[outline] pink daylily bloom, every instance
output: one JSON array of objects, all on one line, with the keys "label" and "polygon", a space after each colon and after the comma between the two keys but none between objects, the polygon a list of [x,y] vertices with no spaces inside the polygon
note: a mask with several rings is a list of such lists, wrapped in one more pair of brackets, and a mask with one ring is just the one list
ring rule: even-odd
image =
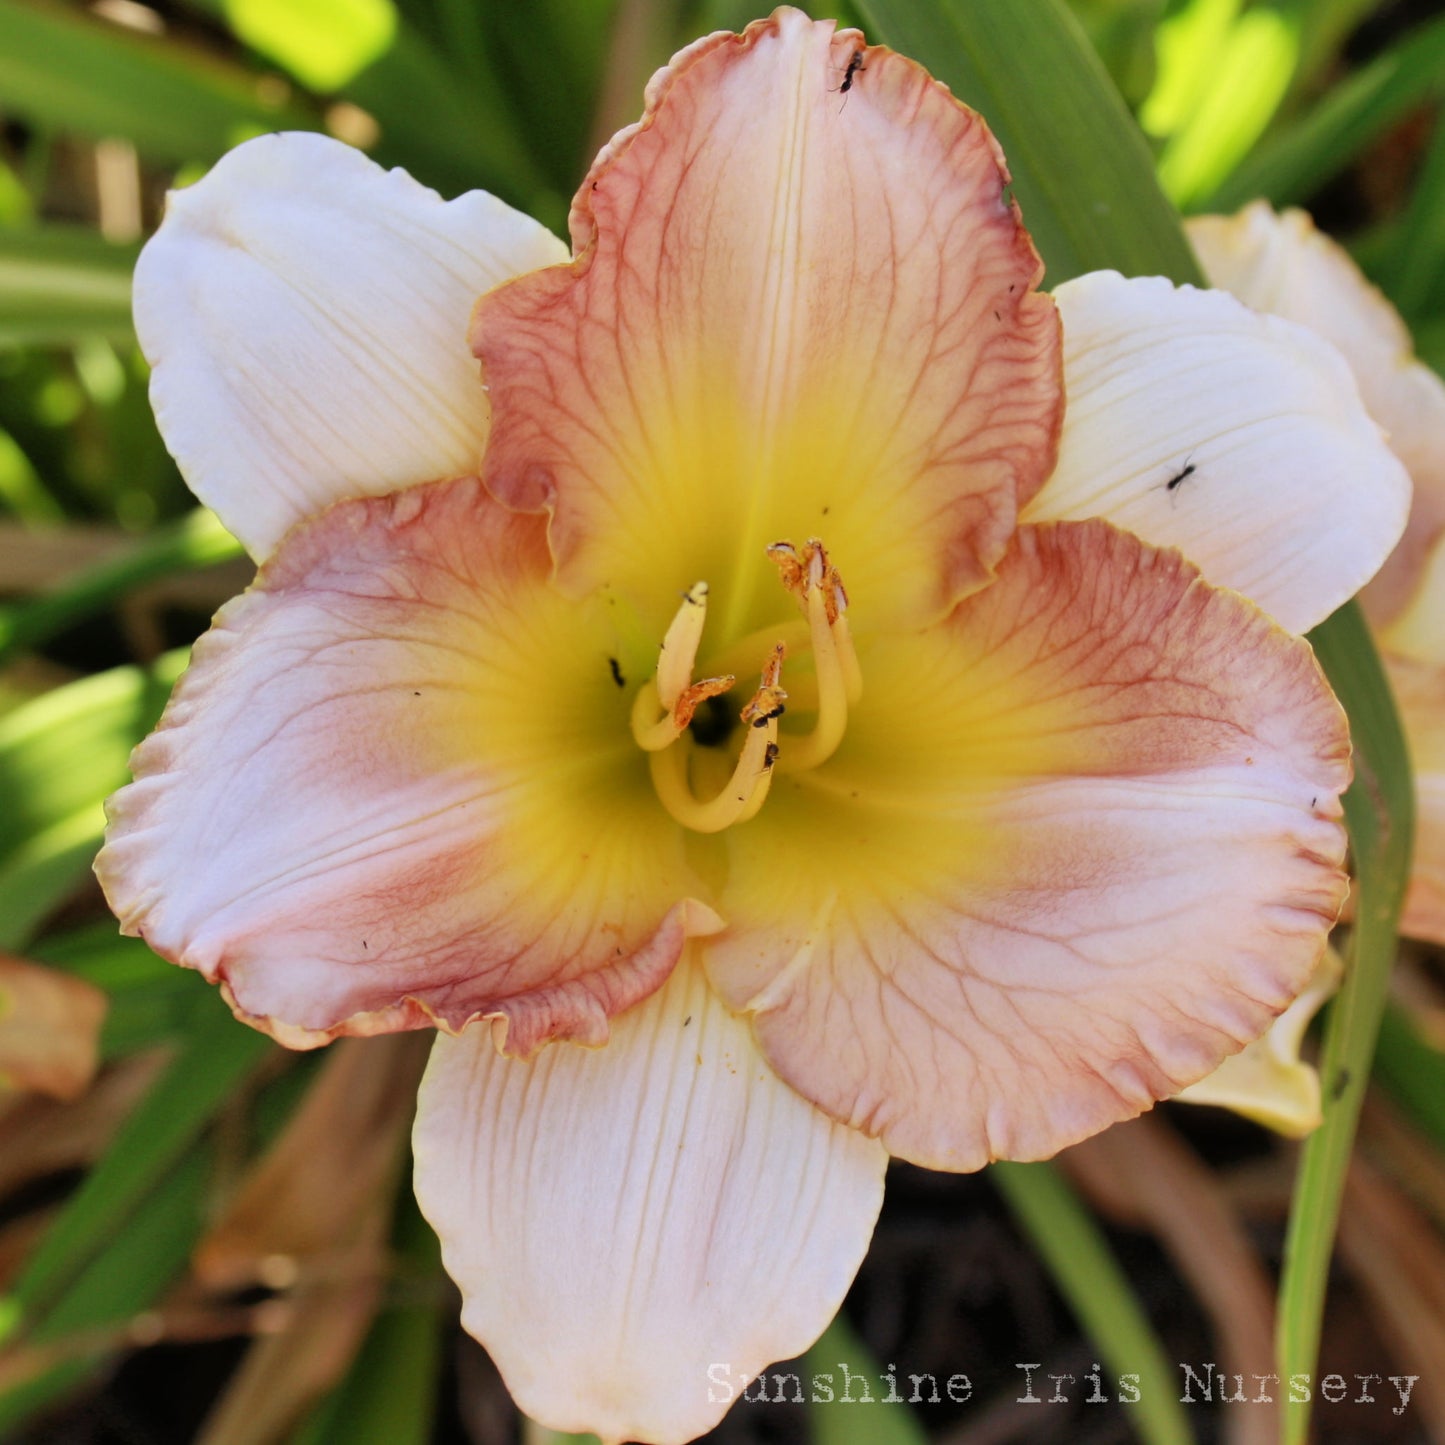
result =
[{"label": "pink daylily bloom", "polygon": [[1330,346],[1218,294],[1098,274],[1047,295],[988,128],[910,61],[787,9],[745,32],[699,40],[651,81],[644,117],[605,147],[573,203],[573,251],[484,196],[448,202],[313,135],[250,141],[177,199],[137,271],[136,313],[162,427],[190,482],[263,562],[254,588],[222,610],[112,811],[98,871],[125,929],[219,983],[239,1015],[297,1047],[393,1028],[439,1027],[416,1121],[417,1190],[478,1335],[524,1409],[551,1427],[656,1443],[692,1439],[725,1410],[707,1367],[725,1360],[734,1379],[807,1347],[834,1314],[869,1243],[889,1154],[941,1169],[1044,1156],[1193,1083],[1266,1029],[1308,983],[1345,893],[1339,795],[1350,778],[1345,721],[1299,631],[1322,619],[1373,573],[1404,527],[1409,485]]}]

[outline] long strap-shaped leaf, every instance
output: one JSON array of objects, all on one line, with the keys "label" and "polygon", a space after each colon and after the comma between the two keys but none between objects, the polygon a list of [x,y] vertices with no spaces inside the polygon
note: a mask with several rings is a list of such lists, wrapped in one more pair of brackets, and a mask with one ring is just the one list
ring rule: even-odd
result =
[{"label": "long strap-shaped leaf", "polygon": [[[1201,279],[1168,202],[1159,189],[1145,144],[1081,32],[1059,0],[857,0],[876,36],[924,63],[989,120],[1008,156],[1020,205],[1054,283],[1091,269],[1109,268],[1197,283]],[[1324,1127],[1308,1142],[1295,1194],[1281,1295],[1278,1372],[1313,1374],[1321,1326],[1325,1281],[1363,1083],[1373,1053],[1408,866],[1413,823],[1413,794],[1402,734],[1373,644],[1355,605],[1349,604],[1311,634],[1319,657],[1351,720],[1358,776],[1345,801],[1355,863],[1357,924],[1350,977],[1329,1021],[1324,1064],[1329,1098]],[[1303,1441],[1308,1429],[1308,1409],[1296,1406],[1284,1414],[1286,1440]]]},{"label": "long strap-shaped leaf", "polygon": [[[1381,1022],[1410,862],[1414,823],[1414,796],[1405,744],[1387,682],[1358,608],[1352,604],[1334,615],[1312,634],[1317,653],[1350,716],[1355,748],[1356,780],[1343,800],[1354,856],[1356,910],[1350,969],[1328,1019],[1320,1067],[1326,1100],[1324,1124],[1307,1140],[1294,1193],[1286,1244],[1277,1328],[1277,1351],[1280,1375],[1314,1374],[1321,1334],[1327,1278],[1348,1163]],[[1285,1445],[1302,1445],[1308,1435],[1309,1411],[1293,1404],[1282,1417]]]}]

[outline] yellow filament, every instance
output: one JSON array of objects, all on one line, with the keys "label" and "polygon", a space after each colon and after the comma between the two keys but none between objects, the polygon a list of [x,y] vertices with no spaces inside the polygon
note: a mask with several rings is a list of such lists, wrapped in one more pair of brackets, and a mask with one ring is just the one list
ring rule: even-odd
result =
[{"label": "yellow filament", "polygon": [[708,587],[706,581],[699,581],[685,593],[683,602],[665,634],[656,673],[656,691],[662,706],[672,710],[682,692],[691,684],[696,657],[706,618]]},{"label": "yellow filament", "polygon": [[776,755],[777,723],[774,717],[760,726],[748,726],[746,739],[731,778],[711,800],[701,801],[693,795],[687,774],[691,748],[685,745],[652,752],[649,758],[651,776],[659,800],[676,821],[693,831],[713,834],[751,817],[760,809],[770,786],[773,768],[767,759]]},{"label": "yellow filament", "polygon": [[638,690],[631,712],[631,728],[635,741],[644,751],[653,752],[666,748],[675,741],[682,731],[676,724],[671,706],[659,719],[657,715],[661,706],[656,679],[650,679]]},{"label": "yellow filament", "polygon": [[[641,687],[631,709],[630,724],[635,741],[644,751],[655,752],[666,748],[681,735],[701,697],[696,692],[681,710],[677,704],[693,685],[693,670],[706,619],[708,588],[706,581],[700,581],[688,590],[664,637],[655,676]],[[711,677],[698,687],[702,696],[712,696],[732,686],[733,677]]]},{"label": "yellow filament", "polygon": [[841,611],[831,627],[833,639],[836,646],[840,665],[842,671],[847,702],[849,706],[856,706],[861,699],[863,688],[862,674],[846,617]]},{"label": "yellow filament", "polygon": [[821,588],[812,585],[807,591],[807,605],[818,687],[817,721],[811,732],[801,737],[787,737],[787,745],[776,765],[789,773],[811,769],[826,761],[840,745],[846,729],[849,702],[848,659],[856,676],[858,666],[842,616],[830,625],[827,616],[826,599]]}]

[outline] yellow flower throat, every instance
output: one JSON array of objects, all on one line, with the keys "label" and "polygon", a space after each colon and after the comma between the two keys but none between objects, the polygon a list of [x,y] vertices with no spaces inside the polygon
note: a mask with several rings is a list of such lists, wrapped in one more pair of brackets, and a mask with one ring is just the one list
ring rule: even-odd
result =
[{"label": "yellow flower throat", "polygon": [[[847,595],[822,543],[814,539],[800,549],[785,541],[767,547],[785,589],[798,599],[806,618],[806,634],[797,638],[797,628],[785,625],[752,634],[727,650],[702,679],[693,680],[706,618],[709,587],[700,581],[688,591],[664,638],[655,674],[638,691],[630,717],[635,742],[649,754],[651,776],[660,802],[682,826],[710,834],[753,818],[764,805],[775,770],[804,771],[827,761],[843,740],[849,708],[861,697],[861,677],[846,618]],[[688,732],[699,705],[732,689],[737,678],[725,669],[736,657],[755,658],[761,650],[764,655],[760,684],[740,713],[745,737],[731,777],[711,798],[699,799],[692,788],[690,764],[694,743]],[[816,673],[816,721],[810,733],[780,735],[779,724],[789,698],[779,679],[791,640],[812,649]]]}]

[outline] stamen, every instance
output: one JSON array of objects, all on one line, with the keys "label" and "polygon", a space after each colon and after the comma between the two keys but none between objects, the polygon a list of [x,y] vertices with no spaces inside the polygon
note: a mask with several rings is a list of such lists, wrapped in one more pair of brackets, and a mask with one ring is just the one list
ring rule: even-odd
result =
[{"label": "stamen", "polygon": [[[683,602],[664,636],[655,676],[638,691],[631,713],[631,729],[638,745],[650,753],[665,749],[688,728],[695,711],[706,699],[726,692],[736,683],[733,675],[715,676],[693,683],[692,674],[706,619],[708,584],[701,580],[683,594]],[[658,712],[665,708],[666,712],[659,719]]]},{"label": "stamen", "polygon": [[711,800],[699,801],[692,792],[687,771],[692,748],[685,745],[652,752],[648,762],[658,799],[677,821],[694,832],[713,833],[753,817],[766,799],[778,755],[777,720],[783,712],[787,693],[778,684],[785,648],[779,643],[764,670],[760,686],[740,714],[746,727],[744,744],[731,778]]},{"label": "stamen", "polygon": [[862,679],[846,619],[847,593],[821,542],[813,538],[800,552],[791,543],[779,542],[766,549],[777,565],[783,585],[799,599],[807,613],[818,684],[817,720],[811,733],[796,739],[790,736],[777,764],[785,771],[794,772],[814,768],[830,757],[841,743],[846,730],[848,708],[861,697]]},{"label": "stamen", "polygon": [[706,622],[708,583],[700,581],[683,594],[683,602],[666,632],[662,645],[656,674],[657,690],[662,706],[671,709],[684,689],[691,683],[698,648]]},{"label": "stamen", "polygon": [[[756,816],[767,798],[775,772],[808,770],[827,760],[842,743],[850,708],[862,694],[861,675],[847,620],[848,595],[822,543],[813,538],[802,549],[782,541],[767,548],[785,588],[799,600],[804,617],[730,643],[715,660],[714,675],[693,679],[706,620],[708,589],[701,581],[687,592],[665,635],[655,675],[639,689],[630,714],[634,739],[649,755],[649,768],[658,798],[673,818],[690,830],[711,834]],[[764,644],[770,649],[758,688],[740,713],[742,743],[730,779],[713,797],[702,801],[693,793],[691,775],[695,744],[722,744],[731,730],[724,713],[706,738],[685,736],[701,703],[719,698],[734,685],[733,667]],[[779,724],[789,695],[779,685],[781,666],[789,644],[811,646],[815,671],[800,678],[799,697],[817,719],[807,735],[779,737]],[[710,751],[706,777],[717,777],[710,765],[722,759]]]}]

